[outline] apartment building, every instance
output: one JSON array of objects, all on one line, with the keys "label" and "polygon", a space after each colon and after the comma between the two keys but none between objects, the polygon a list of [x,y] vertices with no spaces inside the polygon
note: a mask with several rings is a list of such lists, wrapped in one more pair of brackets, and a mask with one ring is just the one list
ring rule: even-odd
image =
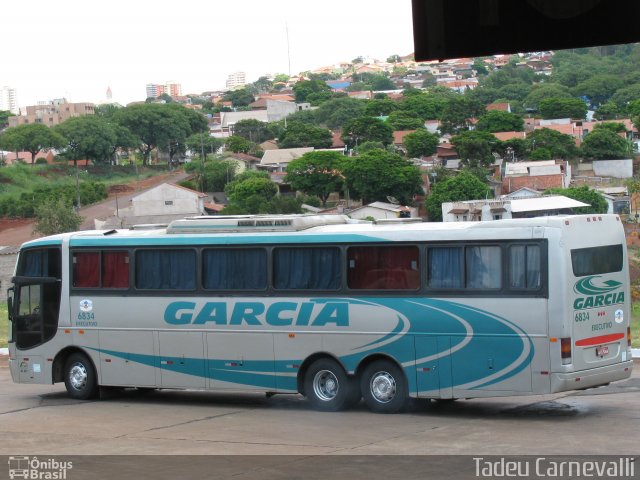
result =
[{"label": "apartment building", "polygon": [[40,102],[36,105],[26,107],[26,115],[9,117],[8,121],[10,127],[25,124],[30,124],[39,123],[50,127],[59,124],[72,117],[87,115],[91,115],[95,113],[95,107],[93,103],[82,102],[80,103],[69,103],[66,99],[62,98],[49,101],[44,101]]},{"label": "apartment building", "polygon": [[3,86],[0,90],[0,110],[9,111],[17,116],[19,114],[19,110],[17,100],[17,93],[16,89],[7,86]]}]

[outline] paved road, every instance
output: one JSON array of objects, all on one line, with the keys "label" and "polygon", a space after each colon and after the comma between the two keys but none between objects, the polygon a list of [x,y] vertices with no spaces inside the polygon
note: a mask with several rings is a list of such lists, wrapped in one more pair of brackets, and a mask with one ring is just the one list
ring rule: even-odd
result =
[{"label": "paved road", "polygon": [[257,395],[236,395],[202,392],[159,391],[145,395],[131,390],[111,395],[103,400],[83,402],[69,399],[61,385],[16,385],[11,382],[6,357],[0,361],[0,430],[4,438],[0,445],[0,455],[149,454],[191,454],[366,455],[377,454],[564,455],[593,454],[640,455],[640,443],[634,441],[640,428],[640,362],[636,362],[636,368],[631,379],[598,389],[545,396],[460,401],[450,404],[422,404],[413,407],[410,412],[396,415],[378,415],[370,413],[362,405],[348,412],[324,413],[312,411],[305,400],[298,396],[276,396],[270,399]]}]

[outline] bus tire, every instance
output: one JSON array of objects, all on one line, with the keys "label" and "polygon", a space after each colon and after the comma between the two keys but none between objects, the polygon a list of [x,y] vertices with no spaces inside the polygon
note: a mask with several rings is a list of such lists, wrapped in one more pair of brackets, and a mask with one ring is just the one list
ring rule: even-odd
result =
[{"label": "bus tire", "polygon": [[304,390],[307,398],[314,409],[321,411],[339,411],[349,407],[356,403],[360,395],[356,381],[352,378],[348,376],[340,364],[333,360],[326,358],[315,360],[308,369],[305,375],[304,382]]},{"label": "bus tire", "polygon": [[361,378],[361,392],[366,404],[370,410],[376,413],[386,413],[384,414],[396,413],[403,409],[408,403],[408,392],[407,383],[403,371],[393,362],[386,360],[377,360],[366,367],[363,372]]},{"label": "bus tire", "polygon": [[79,353],[73,353],[67,359],[65,363],[64,374],[64,378],[65,386],[69,396],[74,399],[83,400],[94,398],[98,392],[98,388],[95,370],[91,361],[85,354]]}]

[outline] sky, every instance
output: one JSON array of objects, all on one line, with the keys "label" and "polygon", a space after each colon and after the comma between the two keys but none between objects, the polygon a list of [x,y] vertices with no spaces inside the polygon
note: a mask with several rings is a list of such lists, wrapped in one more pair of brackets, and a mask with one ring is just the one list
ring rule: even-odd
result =
[{"label": "sky", "polygon": [[293,0],[262,1],[258,0],[177,0],[172,2],[141,0],[112,0],[105,2],[70,0],[9,0],[2,5],[4,47],[0,56],[0,85],[17,89],[18,102],[21,107],[43,101],[64,97],[73,102],[105,102],[107,87],[112,89],[113,101],[124,104],[145,99],[145,86],[149,83],[163,84],[168,81],[180,83],[184,94],[223,89],[228,75],[237,71],[245,71],[249,83],[266,74],[289,73],[287,46],[288,27],[291,74],[354,59],[362,55],[384,60],[392,54],[406,55],[413,52],[411,0],[325,0],[321,1]]}]

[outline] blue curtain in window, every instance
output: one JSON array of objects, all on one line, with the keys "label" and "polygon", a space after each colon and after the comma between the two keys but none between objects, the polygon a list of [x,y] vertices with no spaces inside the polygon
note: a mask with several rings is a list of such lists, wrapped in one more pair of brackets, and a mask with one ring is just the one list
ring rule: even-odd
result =
[{"label": "blue curtain in window", "polygon": [[203,285],[205,289],[218,290],[264,290],[267,285],[267,275],[266,252],[261,249],[217,249],[203,251]]},{"label": "blue curtain in window", "polygon": [[462,275],[462,249],[458,247],[441,247],[429,249],[429,286],[433,288],[463,288]]},{"label": "blue curtain in window", "polygon": [[48,269],[47,265],[48,261],[48,256],[45,250],[34,250],[32,251],[26,251],[22,254],[24,258],[21,265],[21,275],[28,277],[44,277]]},{"label": "blue curtain in window", "polygon": [[274,253],[274,286],[278,289],[303,289],[326,290],[335,290],[341,287],[341,270],[340,251],[335,248],[277,248]]},{"label": "blue curtain in window", "polygon": [[467,288],[490,289],[497,289],[501,287],[501,270],[500,247],[489,246],[487,247],[466,247]]},{"label": "blue curtain in window", "polygon": [[534,289],[539,287],[540,285],[541,260],[540,255],[540,247],[536,246],[527,246],[527,288],[531,288]]},{"label": "blue curtain in window", "polygon": [[191,250],[148,250],[136,252],[136,288],[141,289],[184,290],[194,290],[196,286],[196,272],[195,251]]},{"label": "blue curtain in window", "polygon": [[513,246],[509,248],[510,260],[510,284],[512,288],[523,289],[527,287],[526,279],[527,279],[526,273],[527,268],[526,255],[526,248],[523,244],[522,246]]}]

